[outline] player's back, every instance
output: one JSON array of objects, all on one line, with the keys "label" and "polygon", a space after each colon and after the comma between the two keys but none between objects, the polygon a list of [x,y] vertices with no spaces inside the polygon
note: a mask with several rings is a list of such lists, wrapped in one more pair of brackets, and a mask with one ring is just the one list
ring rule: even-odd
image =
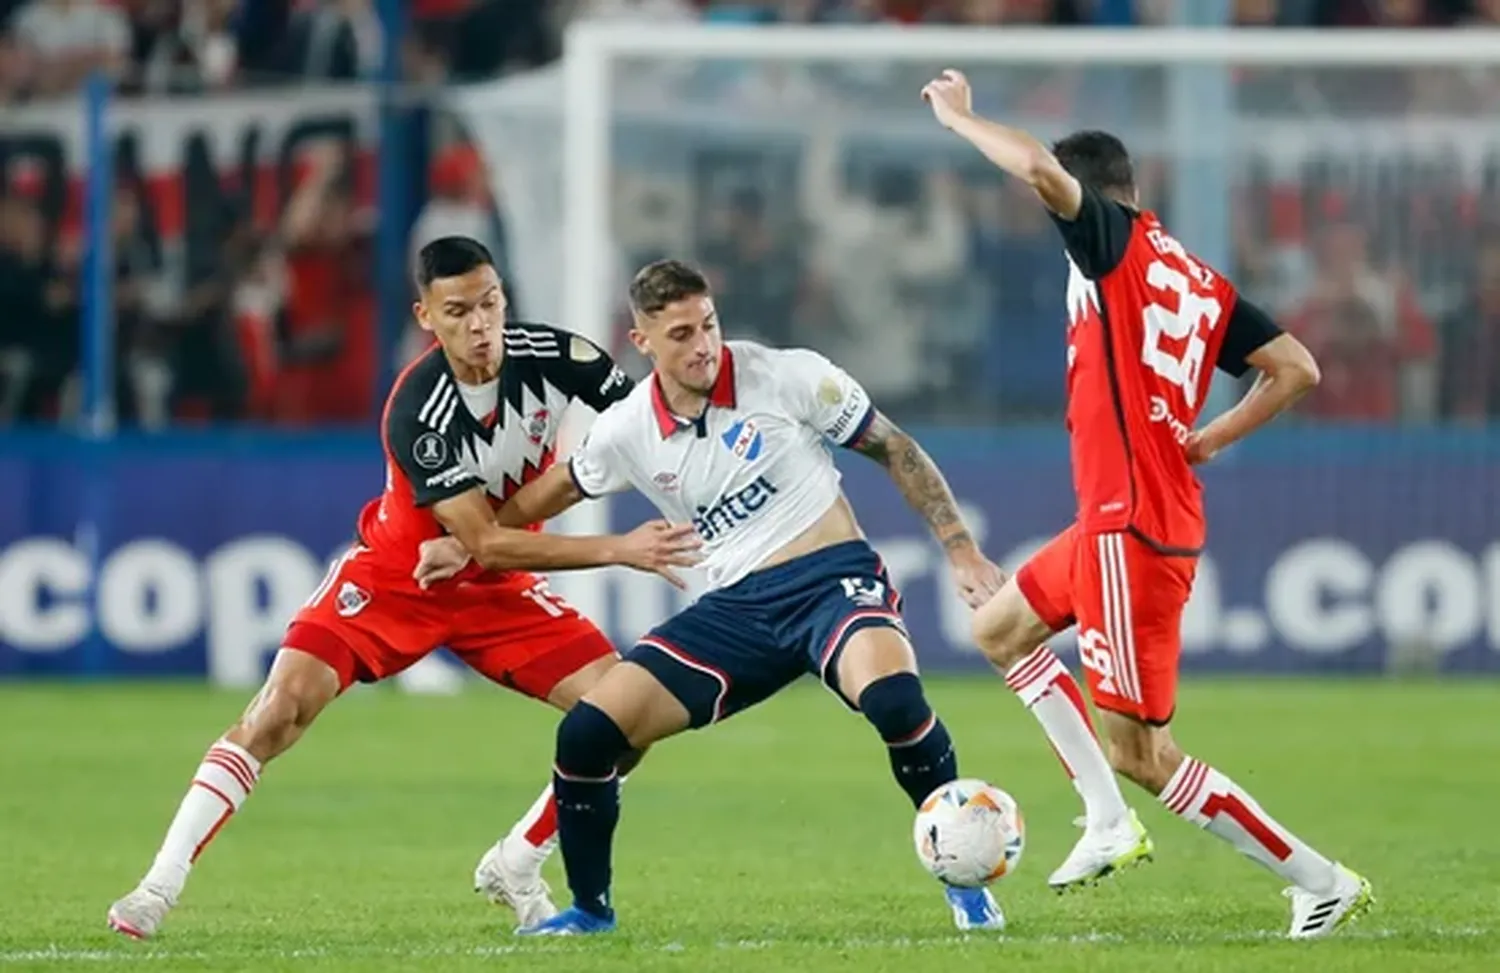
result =
[{"label": "player's back", "polygon": [[1237,293],[1227,279],[1191,254],[1165,230],[1152,212],[1134,210],[1086,187],[1082,208],[1076,220],[1056,219],[1066,241],[1070,264],[1067,420],[1081,527],[1091,533],[1131,530],[1161,551],[1189,553],[1200,549],[1205,539],[1200,485],[1188,463],[1185,446],[1206,398]]}]

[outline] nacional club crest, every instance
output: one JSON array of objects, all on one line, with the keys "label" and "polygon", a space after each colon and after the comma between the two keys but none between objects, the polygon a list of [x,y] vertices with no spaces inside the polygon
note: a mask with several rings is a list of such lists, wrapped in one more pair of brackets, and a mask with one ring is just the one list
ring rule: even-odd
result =
[{"label": "nacional club crest", "polygon": [[763,447],[763,435],[753,419],[744,419],[736,422],[728,428],[721,438],[733,455],[743,460],[753,461],[759,457]]}]

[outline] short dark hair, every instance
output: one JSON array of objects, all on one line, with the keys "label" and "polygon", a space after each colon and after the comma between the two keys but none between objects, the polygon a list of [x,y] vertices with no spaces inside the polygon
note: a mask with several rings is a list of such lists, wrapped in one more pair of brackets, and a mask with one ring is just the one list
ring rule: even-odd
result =
[{"label": "short dark hair", "polygon": [[629,287],[629,299],[634,312],[647,315],[655,314],[672,304],[685,299],[710,294],[710,288],[706,277],[696,268],[680,260],[666,259],[648,264],[637,272]]},{"label": "short dark hair", "polygon": [[1115,136],[1103,131],[1088,130],[1074,133],[1057,142],[1052,151],[1063,168],[1084,184],[1101,191],[1111,191],[1129,194],[1134,192],[1136,187],[1132,161],[1123,142]]},{"label": "short dark hair", "polygon": [[429,288],[434,280],[444,278],[460,276],[482,266],[494,266],[494,260],[488,249],[478,241],[465,236],[448,236],[431,241],[421,248],[417,257],[416,282],[423,291]]}]

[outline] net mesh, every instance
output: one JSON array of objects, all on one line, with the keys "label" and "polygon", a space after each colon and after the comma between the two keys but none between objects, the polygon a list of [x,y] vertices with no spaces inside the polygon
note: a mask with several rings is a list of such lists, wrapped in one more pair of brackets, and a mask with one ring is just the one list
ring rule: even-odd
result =
[{"label": "net mesh", "polygon": [[[807,62],[622,57],[610,64],[610,196],[615,296],[634,267],[657,256],[686,255],[710,270],[728,334],[821,349],[852,371],[891,412],[907,420],[994,424],[1055,420],[1062,408],[1064,264],[1056,235],[1034,200],[932,121],[916,92],[942,63]],[[1500,134],[1471,120],[1500,103],[1500,72],[1492,68],[1243,68],[966,64],[980,110],[1050,139],[1083,127],[1120,132],[1135,153],[1142,196],[1187,245],[1234,276],[1245,293],[1293,325],[1321,357],[1328,379],[1300,411],[1309,420],[1393,423],[1481,417],[1500,410],[1500,335],[1489,295],[1500,288],[1500,244],[1489,221],[1500,220]],[[530,303],[546,314],[560,307],[568,263],[561,219],[560,75],[494,87],[468,107],[495,171],[513,231],[536,260],[521,281]]]}]

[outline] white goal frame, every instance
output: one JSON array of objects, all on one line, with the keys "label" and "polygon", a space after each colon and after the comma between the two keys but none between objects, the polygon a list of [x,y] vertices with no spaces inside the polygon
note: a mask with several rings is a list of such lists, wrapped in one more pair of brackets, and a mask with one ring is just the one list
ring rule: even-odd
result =
[{"label": "white goal frame", "polygon": [[[578,21],[566,30],[563,61],[563,150],[562,199],[568,286],[562,302],[563,324],[610,347],[613,311],[619,304],[614,275],[610,198],[612,67],[621,58],[861,61],[1122,66],[1191,66],[1210,69],[1220,66],[1299,67],[1500,67],[1500,31],[1460,30],[1447,31],[1239,30],[1216,28],[1119,29],[971,28],[859,26],[749,26]],[[612,620],[604,571],[556,575],[554,581],[584,612]],[[569,532],[600,533],[609,530],[609,503],[584,504],[566,514]],[[1192,102],[1205,77],[1197,71],[1172,96]]]},{"label": "white goal frame", "polygon": [[1108,66],[1160,66],[1413,67],[1500,66],[1500,30],[1238,30],[1217,28],[1035,29],[857,26],[750,26],[579,21],[567,28],[564,50],[564,154],[563,207],[571,286],[565,296],[564,319],[569,327],[597,339],[609,339],[613,293],[609,192],[611,76],[613,62],[624,57],[703,59],[897,61],[1011,64],[1053,63]]}]

